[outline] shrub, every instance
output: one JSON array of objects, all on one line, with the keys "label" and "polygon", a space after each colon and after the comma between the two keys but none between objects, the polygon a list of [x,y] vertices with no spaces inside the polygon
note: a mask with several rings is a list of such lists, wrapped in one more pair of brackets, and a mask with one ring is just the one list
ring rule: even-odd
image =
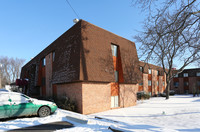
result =
[{"label": "shrub", "polygon": [[59,108],[71,111],[76,112],[76,103],[74,101],[70,100],[71,99],[65,96],[64,96],[60,98],[54,98],[55,102]]},{"label": "shrub", "polygon": [[150,97],[151,96],[147,93],[143,91],[137,93],[137,98],[138,100],[145,99],[149,99]]}]

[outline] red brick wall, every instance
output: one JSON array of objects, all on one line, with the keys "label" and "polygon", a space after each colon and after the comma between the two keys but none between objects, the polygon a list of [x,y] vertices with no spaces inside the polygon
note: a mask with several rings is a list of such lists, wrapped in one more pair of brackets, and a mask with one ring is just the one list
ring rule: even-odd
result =
[{"label": "red brick wall", "polygon": [[82,85],[83,97],[83,114],[87,114],[101,112],[107,110],[109,110],[111,106],[111,88],[110,83],[84,83],[83,81]]},{"label": "red brick wall", "polygon": [[145,92],[148,92],[148,74],[143,74],[143,88]]},{"label": "red brick wall", "polygon": [[78,107],[78,109],[77,107],[78,112],[82,113],[82,83],[71,83],[69,84],[60,84],[56,85],[57,89],[56,87],[57,91],[57,97],[66,96],[70,98],[71,100],[76,102]]},{"label": "red brick wall", "polygon": [[138,84],[134,85],[135,84],[121,84],[119,85],[120,93],[119,92],[120,96],[119,94],[120,98],[119,96],[120,102],[120,107],[127,107],[136,105],[137,97],[136,93],[138,92]]},{"label": "red brick wall", "polygon": [[52,85],[51,80],[52,82],[52,52],[50,53],[45,57],[46,61],[46,69],[45,73],[46,79],[46,96],[52,96],[53,95],[52,92],[53,92]]}]

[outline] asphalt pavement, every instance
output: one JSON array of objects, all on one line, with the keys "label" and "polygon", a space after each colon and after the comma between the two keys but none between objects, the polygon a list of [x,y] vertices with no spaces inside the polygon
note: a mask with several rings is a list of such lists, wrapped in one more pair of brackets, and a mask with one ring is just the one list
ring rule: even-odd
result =
[{"label": "asphalt pavement", "polygon": [[59,122],[56,122],[45,124],[34,126],[17,129],[11,130],[8,132],[20,132],[18,131],[22,132],[20,131],[27,132],[31,132],[29,131],[34,132],[50,132],[61,129],[69,128],[74,127],[73,124],[72,124],[68,122],[63,121]]}]

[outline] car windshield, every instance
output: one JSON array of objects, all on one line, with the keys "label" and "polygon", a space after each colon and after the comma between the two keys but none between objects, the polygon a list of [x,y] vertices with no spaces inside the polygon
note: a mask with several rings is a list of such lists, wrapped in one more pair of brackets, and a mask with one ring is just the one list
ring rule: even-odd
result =
[{"label": "car windshield", "polygon": [[21,96],[26,98],[29,99],[31,98],[23,94]]}]

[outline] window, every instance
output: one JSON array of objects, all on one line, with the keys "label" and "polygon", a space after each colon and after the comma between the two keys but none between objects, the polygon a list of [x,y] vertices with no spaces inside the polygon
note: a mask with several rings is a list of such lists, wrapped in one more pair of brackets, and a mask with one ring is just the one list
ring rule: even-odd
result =
[{"label": "window", "polygon": [[118,71],[115,71],[115,82],[118,82]]},{"label": "window", "polygon": [[142,73],[143,71],[143,67],[141,65],[139,68]]},{"label": "window", "polygon": [[42,86],[45,86],[46,84],[46,80],[44,76],[42,79]]},{"label": "window", "polygon": [[198,86],[200,86],[200,81],[196,82],[198,83]]},{"label": "window", "polygon": [[184,73],[183,75],[184,77],[188,77],[188,73]]},{"label": "window", "polygon": [[189,83],[188,82],[184,82],[184,86],[188,86]]},{"label": "window", "polygon": [[143,83],[139,83],[140,86],[143,86]]},{"label": "window", "polygon": [[46,65],[46,61],[45,56],[42,60],[42,66],[45,66]]},{"label": "window", "polygon": [[174,77],[177,78],[178,76],[178,74],[175,74]]},{"label": "window", "polygon": [[27,103],[28,99],[29,98],[23,97],[25,96],[18,94],[12,93],[11,92],[10,97],[12,101],[13,102],[18,104],[23,103]]},{"label": "window", "polygon": [[159,76],[159,70],[157,70],[157,76]]},{"label": "window", "polygon": [[197,72],[196,75],[197,76],[199,77],[200,76],[200,72]]},{"label": "window", "polygon": [[151,86],[151,80],[148,80],[148,86]]},{"label": "window", "polygon": [[174,87],[178,87],[179,86],[179,82],[174,82]]},{"label": "window", "polygon": [[163,82],[163,86],[165,86],[165,82]]},{"label": "window", "polygon": [[148,69],[148,74],[151,74],[151,69]]},{"label": "window", "polygon": [[111,96],[111,108],[114,108],[119,106],[118,97],[119,96]]},{"label": "window", "polygon": [[53,51],[52,56],[53,63],[55,60],[55,51]]},{"label": "window", "polygon": [[118,47],[117,46],[112,44],[111,46],[112,54],[113,56],[117,57],[117,49]]},{"label": "window", "polygon": [[157,86],[159,86],[159,81],[157,81]]}]

